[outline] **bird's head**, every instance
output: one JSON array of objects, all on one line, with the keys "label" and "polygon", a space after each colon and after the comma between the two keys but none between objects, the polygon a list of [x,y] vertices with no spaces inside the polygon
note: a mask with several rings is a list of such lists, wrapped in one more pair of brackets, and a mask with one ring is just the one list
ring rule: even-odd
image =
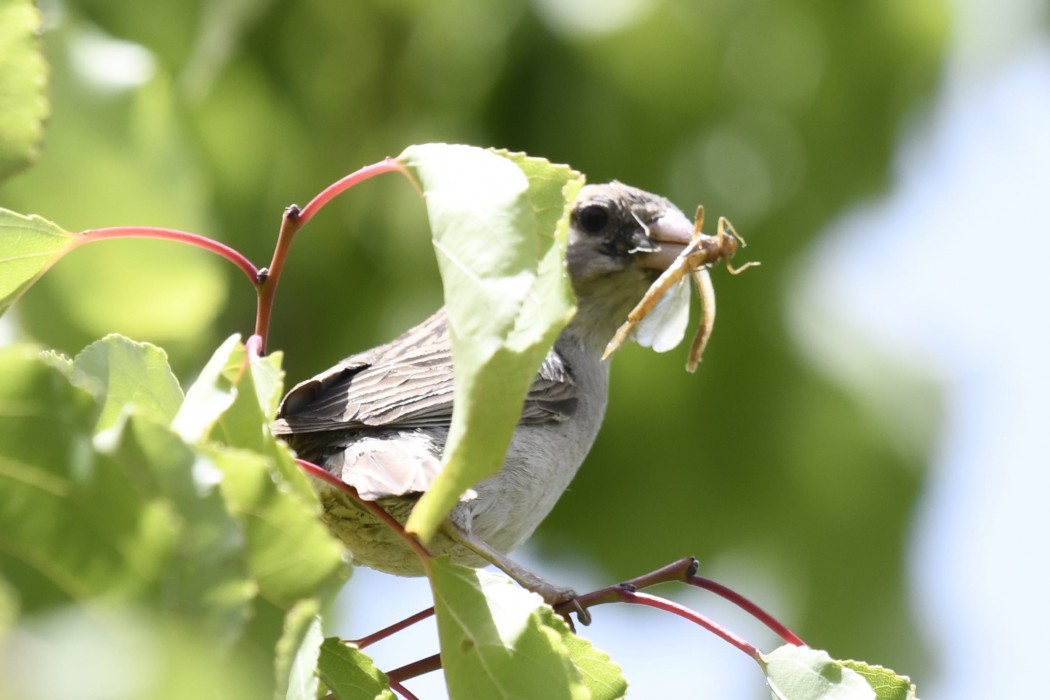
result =
[{"label": "bird's head", "polygon": [[674,260],[691,239],[694,225],[679,209],[666,198],[616,182],[583,186],[571,212],[567,259],[568,270],[578,302],[578,311],[568,329],[590,347],[604,347],[653,282]]}]

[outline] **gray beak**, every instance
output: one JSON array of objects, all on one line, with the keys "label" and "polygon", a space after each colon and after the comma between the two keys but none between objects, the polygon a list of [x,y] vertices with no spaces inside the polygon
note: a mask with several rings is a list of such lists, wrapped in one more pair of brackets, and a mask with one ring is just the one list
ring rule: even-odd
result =
[{"label": "gray beak", "polygon": [[640,251],[637,257],[637,263],[640,267],[662,271],[667,269],[674,261],[685,247],[691,242],[695,223],[691,221],[678,209],[672,209],[648,226],[649,239],[654,245],[655,251]]}]

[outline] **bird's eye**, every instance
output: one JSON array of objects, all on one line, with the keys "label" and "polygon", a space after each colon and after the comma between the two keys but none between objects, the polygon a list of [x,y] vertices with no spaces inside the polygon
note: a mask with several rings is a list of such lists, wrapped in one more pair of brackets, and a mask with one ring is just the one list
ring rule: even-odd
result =
[{"label": "bird's eye", "polygon": [[605,229],[609,221],[610,216],[606,207],[599,204],[590,204],[579,209],[577,213],[577,220],[578,224],[582,230],[588,233],[598,233]]}]

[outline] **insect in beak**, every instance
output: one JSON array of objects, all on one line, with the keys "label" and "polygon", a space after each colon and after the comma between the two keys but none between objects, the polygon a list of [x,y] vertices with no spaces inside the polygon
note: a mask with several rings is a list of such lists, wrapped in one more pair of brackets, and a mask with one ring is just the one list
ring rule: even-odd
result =
[{"label": "insect in beak", "polygon": [[[700,205],[688,243],[681,237],[670,236],[658,242],[667,243],[665,255],[680,247],[679,251],[628,316],[605,349],[603,359],[607,358],[620,347],[633,332],[638,343],[660,352],[674,348],[682,340],[688,320],[688,276],[693,277],[701,304],[701,320],[691,346],[686,365],[687,371],[692,372],[696,370],[713,329],[716,311],[715,296],[709,268],[719,261],[724,261],[730,273],[736,275],[759,262],[749,262],[738,268],[732,266],[730,260],[746,243],[736,232],[731,223],[723,217],[719,217],[717,235],[711,236],[702,233],[704,210]],[[650,264],[656,266],[666,262],[666,258],[657,258],[658,253],[650,255]],[[686,244],[681,248],[675,238]]]}]

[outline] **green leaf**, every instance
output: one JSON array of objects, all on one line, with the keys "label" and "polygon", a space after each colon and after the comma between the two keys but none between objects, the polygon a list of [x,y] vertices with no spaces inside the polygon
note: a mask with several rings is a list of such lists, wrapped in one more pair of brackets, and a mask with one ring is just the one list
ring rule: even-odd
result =
[{"label": "green leaf", "polygon": [[249,367],[251,372],[261,413],[267,424],[271,423],[276,416],[277,409],[283,394],[284,371],[282,367],[283,359],[283,352],[276,351],[261,357],[253,357]]},{"label": "green leaf", "polygon": [[321,645],[324,640],[321,630],[318,601],[314,599],[305,599],[299,601],[285,617],[284,633],[276,647],[276,673],[278,685],[274,700],[315,700],[318,696],[319,678],[316,672]]},{"label": "green leaf", "polygon": [[47,66],[39,45],[38,34],[40,23],[40,14],[31,0],[0,0],[0,180],[26,166],[38,157],[45,122],[49,109],[46,95],[47,81]]},{"label": "green leaf", "polygon": [[[250,579],[244,536],[238,522],[228,510],[218,488],[222,474],[210,460],[196,453],[168,427],[140,415],[132,414],[112,432],[99,435],[96,441],[113,462],[127,474],[142,498],[161,504],[169,518],[173,545],[155,584],[158,605],[187,622],[192,621],[223,649],[229,646],[242,634],[249,611],[249,601],[257,589]],[[103,442],[113,439],[114,444],[108,448]]]},{"label": "green leaf", "polygon": [[506,577],[453,564],[444,556],[429,561],[428,574],[433,590],[443,666],[451,698],[517,698],[525,696],[550,699],[567,698],[584,699],[590,696],[580,672],[569,658],[569,650],[561,637],[565,631],[549,624],[550,617],[538,596],[523,589]]},{"label": "green leaf", "polygon": [[395,696],[389,687],[387,676],[378,669],[370,657],[360,650],[343,642],[337,637],[328,637],[321,646],[318,670],[321,679],[337,700],[395,700]]},{"label": "green leaf", "polygon": [[287,451],[282,449],[278,453],[276,441],[269,426],[275,416],[282,388],[283,371],[280,366],[281,357],[279,353],[261,357],[248,355],[243,345],[237,344],[223,370],[224,379],[236,388],[233,401],[223,412],[208,435],[208,439],[235,447],[241,447],[276,457],[287,455]]},{"label": "green leaf", "polygon": [[802,646],[784,645],[767,655],[762,655],[762,662],[773,697],[779,700],[873,700],[877,697],[864,676],[834,660],[824,651]]},{"label": "green leaf", "polygon": [[[233,447],[247,448],[257,452],[287,459],[288,451],[278,447],[269,426],[275,415],[282,391],[281,353],[273,353],[265,357],[249,356],[239,336],[235,334],[226,340],[214,353],[187,392],[185,401],[173,421],[174,428],[187,440],[193,442],[209,440]],[[293,477],[289,475],[304,494],[311,493],[304,476]]]},{"label": "green leaf", "polygon": [[[92,441],[98,411],[90,394],[71,383],[66,371],[26,348],[11,348],[0,354],[0,567],[21,593],[23,609],[34,611],[99,597],[132,599],[196,624],[220,647],[230,644],[243,629],[251,589],[239,525],[229,514],[215,486],[221,473],[192,452],[170,429],[146,417],[117,408],[114,414],[127,416]],[[118,371],[120,358],[110,353],[108,369]],[[152,368],[163,377],[163,365]]]},{"label": "green leaf", "polygon": [[291,484],[274,460],[244,449],[234,449],[216,445],[203,445],[199,449],[210,457],[223,474],[221,489],[228,506],[240,523],[246,540],[245,555],[258,592],[248,629],[244,636],[244,652],[260,658],[271,658],[279,644],[284,645],[273,672],[278,692],[288,688],[290,670],[290,638],[303,625],[300,605],[315,599],[326,607],[346,578],[346,565],[343,559],[344,550],[321,523],[317,515],[317,501],[305,499]]},{"label": "green leaf", "polygon": [[300,599],[314,596],[320,591],[334,592],[334,588],[346,578],[343,549],[317,518],[317,499],[310,502],[288,486],[287,481],[272,460],[248,451],[208,445],[200,448],[223,473],[221,489],[229,508],[240,521],[247,541],[247,555],[250,568],[264,598],[287,611]]},{"label": "green leaf", "polygon": [[[201,417],[186,420],[190,433],[260,446],[260,452],[211,442],[190,445],[166,423],[175,412],[177,388],[158,349],[114,337],[93,344],[72,364],[25,347],[0,350],[0,569],[21,595],[20,604],[29,615],[69,602],[132,600],[155,616],[178,619],[204,634],[213,651],[250,659],[281,697],[310,697],[321,633],[312,627],[317,611],[328,604],[345,577],[344,551],[317,519],[318,502],[287,450],[270,435],[264,406],[279,385],[279,359],[245,361],[244,348],[234,339],[219,350],[195,387]],[[256,375],[267,385],[267,398],[260,399],[254,390]],[[100,414],[107,429],[93,436]],[[238,421],[227,420],[234,407],[241,411]]]},{"label": "green leaf", "polygon": [[202,698],[221,698],[225,700],[256,700],[267,697],[264,678],[242,659],[216,653],[206,630],[194,627],[191,622],[162,618],[140,607],[108,601],[105,605],[73,606],[25,618],[6,641],[0,636],[0,697],[7,699],[48,700],[58,697],[68,700],[198,700]]},{"label": "green leaf", "polygon": [[172,424],[174,429],[188,442],[199,442],[205,438],[222,415],[233,403],[237,395],[235,384],[230,378],[230,374],[236,375],[236,369],[243,360],[245,351],[238,334],[231,336],[219,346],[199,374],[197,379],[188,389],[183,403]]},{"label": "green leaf", "polygon": [[844,666],[850,668],[864,676],[876,694],[877,700],[916,700],[916,687],[907,676],[902,676],[887,668],[853,660],[846,660],[839,662]]},{"label": "green leaf", "polygon": [[136,342],[119,335],[114,334],[93,343],[78,354],[75,360],[71,379],[74,384],[93,393],[103,407],[96,430],[101,431],[112,426],[125,412],[132,410],[162,424],[171,423],[183,401],[182,390],[168,364],[166,352],[152,344]]},{"label": "green leaf", "polygon": [[4,312],[43,274],[76,243],[77,238],[49,221],[35,215],[25,216],[0,207],[0,315]]},{"label": "green leaf", "polygon": [[[217,349],[189,390],[172,426],[187,440],[202,443],[199,449],[223,473],[222,494],[232,512],[238,517],[246,534],[249,563],[265,598],[287,611],[300,599],[312,597],[322,588],[329,588],[345,577],[344,551],[318,519],[320,505],[304,474],[298,469],[285,446],[278,444],[269,429],[271,396],[279,391],[279,357],[251,358],[237,336],[232,336]],[[267,396],[261,399],[256,392],[256,376],[268,383]]]},{"label": "green leaf", "polygon": [[[2,577],[0,577],[0,645],[13,627],[18,617],[18,595],[14,588]],[[1,692],[0,697],[4,697]]]},{"label": "green leaf", "polygon": [[32,348],[16,347],[0,350],[0,569],[20,593],[22,609],[30,611],[106,593],[128,595],[141,592],[158,577],[174,541],[170,509],[141,495],[123,470],[91,443],[97,410],[90,394],[71,385],[65,372],[37,356]]},{"label": "green leaf", "polygon": [[568,167],[525,156],[456,145],[430,144],[408,147],[399,158],[418,178],[424,193],[444,289],[455,370],[455,410],[439,476],[418,503],[406,527],[427,540],[465,490],[500,468],[520,413],[524,397],[547,351],[574,312],[574,298],[563,265],[567,236],[567,209],[583,181],[582,175]]},{"label": "green leaf", "polygon": [[[245,540],[245,555],[258,593],[244,639],[245,651],[257,656],[279,651],[274,669],[277,697],[294,696],[305,688],[302,667],[302,644],[312,618],[320,606],[328,603],[347,575],[343,548],[319,521],[319,503],[307,479],[284,446],[279,444],[268,429],[281,388],[280,355],[261,358],[250,356],[237,336],[232,336],[217,349],[189,390],[173,425],[185,439],[198,443],[197,449],[222,473],[221,492],[228,507],[240,524]],[[261,397],[256,388],[259,384],[265,389]]]},{"label": "green leaf", "polygon": [[622,669],[604,652],[596,648],[587,640],[570,632],[562,619],[551,610],[547,622],[553,626],[559,623],[566,627],[563,639],[568,647],[570,658],[582,675],[583,682],[590,691],[590,700],[618,700],[626,695],[628,684],[622,673]]}]

